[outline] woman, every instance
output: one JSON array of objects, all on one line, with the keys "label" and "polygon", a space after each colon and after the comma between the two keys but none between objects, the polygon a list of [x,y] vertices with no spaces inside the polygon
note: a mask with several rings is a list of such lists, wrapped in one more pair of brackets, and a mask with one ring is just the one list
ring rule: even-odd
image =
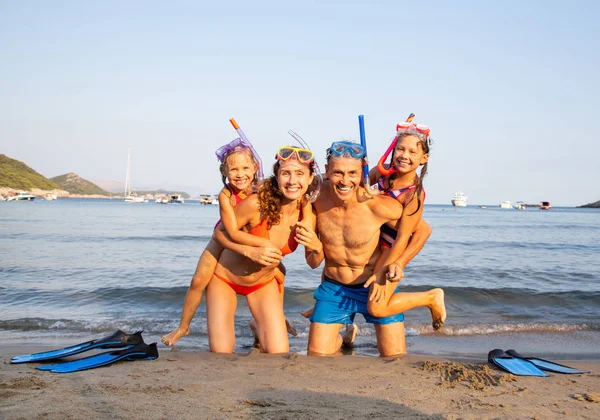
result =
[{"label": "woman", "polygon": [[314,156],[310,150],[287,146],[278,149],[272,175],[260,188],[259,192],[242,201],[235,209],[238,226],[247,229],[248,234],[268,238],[274,248],[256,248],[229,242],[223,231],[216,232],[215,238],[226,248],[221,255],[213,276],[206,290],[207,319],[210,351],[224,353],[232,353],[235,346],[234,321],[238,294],[246,296],[249,308],[257,324],[257,333],[263,351],[269,353],[287,353],[289,349],[282,299],[283,283],[275,277],[275,271],[282,257],[296,249],[299,243],[310,249],[310,245],[296,234],[296,227],[303,214],[312,214],[311,204],[304,198],[306,193],[310,195],[319,183],[314,174]]}]

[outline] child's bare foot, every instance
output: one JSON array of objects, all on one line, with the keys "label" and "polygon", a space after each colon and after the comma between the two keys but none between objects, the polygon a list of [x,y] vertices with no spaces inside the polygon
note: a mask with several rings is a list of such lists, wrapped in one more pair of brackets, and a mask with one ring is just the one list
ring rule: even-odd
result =
[{"label": "child's bare foot", "polygon": [[342,346],[347,348],[349,347],[353,347],[354,341],[356,336],[358,332],[358,328],[356,324],[347,324],[345,327],[345,331],[342,335]]},{"label": "child's bare foot", "polygon": [[432,290],[434,297],[432,305],[429,307],[431,312],[432,318],[432,325],[434,330],[438,330],[444,325],[446,318],[446,311],[444,299],[444,292],[441,288],[437,288]]},{"label": "child's bare foot", "polygon": [[161,339],[162,343],[168,346],[172,346],[176,344],[179,340],[181,338],[188,335],[189,331],[189,329],[184,329],[180,327],[179,327],[174,330],[168,334],[163,336]]},{"label": "child's bare foot", "polygon": [[285,319],[286,325],[287,333],[295,337],[297,336],[297,332],[296,330],[291,324],[288,320],[287,318]]},{"label": "child's bare foot", "polygon": [[311,308],[305,311],[300,312],[300,314],[306,318],[308,318],[312,315],[314,311],[314,307]]}]

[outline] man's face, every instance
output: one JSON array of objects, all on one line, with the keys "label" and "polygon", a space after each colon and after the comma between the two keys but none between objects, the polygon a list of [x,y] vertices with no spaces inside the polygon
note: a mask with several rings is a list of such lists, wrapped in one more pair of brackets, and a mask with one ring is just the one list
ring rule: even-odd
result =
[{"label": "man's face", "polygon": [[327,176],[330,180],[330,184],[336,195],[341,201],[347,201],[354,197],[362,178],[362,160],[350,157],[331,157],[326,167]]}]

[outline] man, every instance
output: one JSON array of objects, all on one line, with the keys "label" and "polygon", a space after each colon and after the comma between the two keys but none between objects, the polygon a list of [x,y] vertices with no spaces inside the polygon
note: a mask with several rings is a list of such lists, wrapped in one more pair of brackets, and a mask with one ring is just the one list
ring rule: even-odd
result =
[{"label": "man", "polygon": [[[364,285],[374,273],[374,269],[379,253],[380,227],[387,222],[400,219],[403,207],[393,198],[382,196],[371,196],[361,184],[364,150],[359,144],[347,142],[334,142],[327,152],[326,174],[328,179],[324,183],[321,193],[313,207],[317,215],[316,232],[309,228],[314,221],[303,221],[301,229],[297,230],[299,242],[306,245],[306,259],[311,268],[316,268],[325,260],[323,281],[315,293],[316,304],[311,319],[308,347],[309,354],[334,355],[343,343],[339,331],[344,324],[352,324],[355,313],[361,313],[369,323],[374,324],[377,337],[378,349],[382,356],[405,355],[406,349],[403,314],[380,318],[370,315],[367,308],[369,290]],[[415,233],[404,255],[415,255],[423,246],[429,235],[427,224],[420,234]]]}]

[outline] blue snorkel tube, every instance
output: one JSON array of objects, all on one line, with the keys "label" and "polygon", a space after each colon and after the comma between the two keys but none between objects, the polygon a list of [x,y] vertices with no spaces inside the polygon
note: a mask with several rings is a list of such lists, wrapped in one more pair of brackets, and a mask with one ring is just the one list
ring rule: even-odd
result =
[{"label": "blue snorkel tube", "polygon": [[366,136],[365,131],[364,119],[364,115],[358,115],[359,124],[360,138],[360,143],[363,148],[365,153],[363,163],[362,169],[363,173],[363,180],[364,186],[367,192],[372,196],[374,192],[371,188],[369,180],[369,168],[367,154]]}]

